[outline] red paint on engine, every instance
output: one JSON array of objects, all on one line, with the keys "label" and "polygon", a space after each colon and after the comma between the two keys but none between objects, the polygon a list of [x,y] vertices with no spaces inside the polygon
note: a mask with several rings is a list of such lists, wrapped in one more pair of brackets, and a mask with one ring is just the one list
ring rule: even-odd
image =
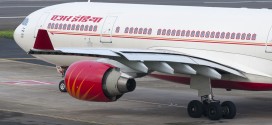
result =
[{"label": "red paint on engine", "polygon": [[[213,88],[217,88],[232,89],[242,90],[259,91],[267,91],[272,90],[272,83],[266,83],[248,82],[233,81],[223,80],[211,80],[211,84]],[[190,78],[188,77],[172,76],[164,75],[154,74],[149,75],[151,76],[160,79],[177,83],[183,84],[190,85]],[[201,81],[199,81],[200,83],[201,85]]]},{"label": "red paint on engine", "polygon": [[76,62],[69,66],[69,67],[66,72],[65,79],[65,80],[67,91],[71,96],[81,100],[91,101],[104,102],[108,102],[113,101],[106,97],[105,95],[102,88],[102,80],[104,75],[108,69],[112,68],[112,66],[110,65],[98,62],[90,61],[78,61],[80,62]]}]

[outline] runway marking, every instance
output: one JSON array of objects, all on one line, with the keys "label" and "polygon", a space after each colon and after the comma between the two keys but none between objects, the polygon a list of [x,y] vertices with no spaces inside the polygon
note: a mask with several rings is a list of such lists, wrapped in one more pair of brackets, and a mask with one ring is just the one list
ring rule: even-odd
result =
[{"label": "runway marking", "polygon": [[27,16],[14,16],[10,17],[0,17],[0,19],[16,19],[25,18]]},{"label": "runway marking", "polygon": [[45,6],[0,6],[0,10],[2,8],[34,8],[47,7]]},{"label": "runway marking", "polygon": [[51,85],[56,83],[45,82],[33,80],[20,80],[18,81],[12,81],[0,82],[0,84],[6,84],[21,85]]},{"label": "runway marking", "polygon": [[176,104],[171,103],[169,104],[158,103],[152,102],[143,101],[137,100],[124,99],[120,99],[120,101],[127,101],[139,103],[142,103],[155,105],[166,106],[171,107],[186,108],[187,110],[187,106],[184,106]]},{"label": "runway marking", "polygon": [[85,121],[80,119],[72,118],[68,118],[59,116],[49,115],[34,113],[30,113],[22,111],[14,110],[4,109],[0,109],[0,111],[10,112],[17,113],[25,114],[30,115],[45,117],[53,118],[58,119],[68,120],[76,122],[80,122],[93,124],[108,125],[110,125],[105,123],[101,123],[99,122],[100,123],[93,121]]},{"label": "runway marking", "polygon": [[203,3],[207,3],[211,4],[215,3],[216,4],[223,3],[230,4],[243,3],[272,3],[272,1],[223,1],[221,2],[217,1],[219,2],[215,1],[216,2],[211,1],[209,2],[208,0],[207,2],[203,2]]}]

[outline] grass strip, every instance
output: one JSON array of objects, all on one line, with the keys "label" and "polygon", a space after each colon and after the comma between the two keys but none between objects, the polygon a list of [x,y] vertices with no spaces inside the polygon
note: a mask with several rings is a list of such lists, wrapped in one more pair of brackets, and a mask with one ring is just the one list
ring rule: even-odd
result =
[{"label": "grass strip", "polygon": [[13,39],[13,35],[14,31],[12,30],[9,30],[5,31],[0,31],[0,38],[2,38]]}]

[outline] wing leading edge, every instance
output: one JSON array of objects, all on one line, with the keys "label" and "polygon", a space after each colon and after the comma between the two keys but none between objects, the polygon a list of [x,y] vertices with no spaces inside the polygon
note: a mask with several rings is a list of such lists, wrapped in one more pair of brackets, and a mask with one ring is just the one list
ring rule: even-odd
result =
[{"label": "wing leading edge", "polygon": [[[50,55],[65,55],[82,56],[99,57],[111,59],[119,62],[141,73],[149,73],[153,71],[157,71],[162,73],[173,74],[178,73],[183,74],[196,75],[196,74],[208,77],[215,79],[221,79],[221,75],[220,72],[224,72],[245,78],[244,72],[238,69],[209,60],[203,58],[191,56],[190,55],[174,53],[167,53],[163,51],[157,50],[144,50],[138,49],[140,50],[121,49],[103,48],[55,48],[53,47],[50,39],[46,30],[39,30],[38,33],[37,38],[35,42],[34,48],[29,51],[29,54]],[[40,36],[44,39],[39,39]]]}]

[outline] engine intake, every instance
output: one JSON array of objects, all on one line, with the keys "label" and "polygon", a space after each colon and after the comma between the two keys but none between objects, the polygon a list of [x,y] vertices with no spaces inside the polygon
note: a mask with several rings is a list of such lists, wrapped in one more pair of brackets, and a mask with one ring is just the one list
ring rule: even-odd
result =
[{"label": "engine intake", "polygon": [[65,80],[67,91],[71,96],[81,100],[91,101],[106,102],[115,101],[118,99],[125,93],[133,91],[136,87],[136,83],[134,79],[130,79],[122,77],[119,69],[111,65],[99,62],[91,61],[80,61],[74,63],[70,65],[66,72],[65,76]]}]

